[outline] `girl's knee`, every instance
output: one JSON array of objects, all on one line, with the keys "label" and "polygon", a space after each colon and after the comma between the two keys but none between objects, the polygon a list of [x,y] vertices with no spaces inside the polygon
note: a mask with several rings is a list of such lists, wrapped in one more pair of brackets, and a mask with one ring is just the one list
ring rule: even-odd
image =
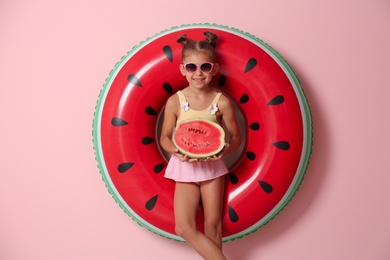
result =
[{"label": "girl's knee", "polygon": [[221,220],[217,219],[218,220],[205,220],[204,225],[205,233],[213,233],[218,234],[222,232],[222,225]]},{"label": "girl's knee", "polygon": [[206,220],[204,226],[205,235],[210,239],[221,249],[222,249],[222,225],[221,221],[206,222]]},{"label": "girl's knee", "polygon": [[179,236],[184,238],[187,237],[195,232],[196,232],[196,228],[192,227],[191,225],[185,224],[176,224],[175,229],[176,234]]}]

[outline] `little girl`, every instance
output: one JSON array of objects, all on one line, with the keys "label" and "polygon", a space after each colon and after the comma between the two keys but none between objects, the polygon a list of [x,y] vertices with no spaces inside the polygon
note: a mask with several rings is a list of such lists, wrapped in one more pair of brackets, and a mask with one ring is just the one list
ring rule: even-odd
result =
[{"label": "little girl", "polygon": [[[221,219],[225,180],[228,170],[221,158],[237,148],[241,142],[241,138],[238,128],[233,107],[228,98],[210,87],[210,83],[220,66],[216,63],[215,50],[217,36],[210,32],[204,32],[206,39],[189,41],[185,35],[179,37],[177,41],[183,45],[182,56],[182,62],[180,69],[182,75],[186,77],[189,85],[169,98],[166,104],[160,142],[163,149],[172,155],[169,162],[164,176],[176,181],[174,200],[175,232],[184,239],[205,259],[226,259],[222,252],[222,219]],[[171,139],[174,128],[178,122],[193,118],[200,118],[210,120],[220,124],[224,123],[226,129],[229,133],[230,139],[225,145],[223,152],[217,156],[209,157],[204,160],[190,159],[186,156],[179,153]],[[204,233],[197,230],[196,225],[196,213],[201,199],[204,213]]]}]

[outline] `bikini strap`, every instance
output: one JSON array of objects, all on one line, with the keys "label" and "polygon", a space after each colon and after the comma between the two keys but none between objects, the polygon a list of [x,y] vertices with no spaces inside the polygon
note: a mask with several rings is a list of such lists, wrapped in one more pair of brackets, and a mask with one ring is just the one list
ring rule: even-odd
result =
[{"label": "bikini strap", "polygon": [[179,103],[182,104],[184,102],[186,102],[186,99],[184,95],[180,89],[178,92],[177,90],[177,92],[179,99]]},{"label": "bikini strap", "polygon": [[214,105],[218,104],[219,100],[222,95],[222,93],[220,92],[218,92],[213,101],[212,104],[216,104]]}]

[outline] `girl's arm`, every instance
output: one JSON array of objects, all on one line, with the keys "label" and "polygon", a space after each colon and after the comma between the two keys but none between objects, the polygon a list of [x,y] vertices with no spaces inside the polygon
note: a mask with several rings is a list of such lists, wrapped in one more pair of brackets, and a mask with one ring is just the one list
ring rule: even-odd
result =
[{"label": "girl's arm", "polygon": [[161,133],[160,139],[160,143],[163,149],[167,152],[171,154],[177,153],[178,151],[176,147],[174,145],[171,139],[173,131],[177,118],[177,110],[179,106],[179,101],[177,95],[172,95],[167,101],[164,113],[164,118]]},{"label": "girl's arm", "polygon": [[224,155],[228,154],[232,152],[240,146],[242,139],[239,130],[236,118],[234,109],[230,101],[226,96],[222,95],[218,103],[219,110],[222,116],[222,119],[226,128],[226,129],[229,133],[231,137],[226,146],[226,148],[222,155]]}]

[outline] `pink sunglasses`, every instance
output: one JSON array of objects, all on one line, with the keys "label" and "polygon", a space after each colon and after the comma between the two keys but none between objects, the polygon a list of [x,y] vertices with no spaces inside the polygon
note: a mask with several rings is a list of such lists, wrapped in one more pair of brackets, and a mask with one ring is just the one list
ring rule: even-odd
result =
[{"label": "pink sunglasses", "polygon": [[199,66],[200,68],[200,70],[204,73],[210,73],[212,70],[214,66],[214,63],[208,62],[203,63],[199,64],[195,64],[195,63],[190,62],[185,64],[184,63],[184,68],[185,68],[187,72],[192,73],[196,71]]}]

